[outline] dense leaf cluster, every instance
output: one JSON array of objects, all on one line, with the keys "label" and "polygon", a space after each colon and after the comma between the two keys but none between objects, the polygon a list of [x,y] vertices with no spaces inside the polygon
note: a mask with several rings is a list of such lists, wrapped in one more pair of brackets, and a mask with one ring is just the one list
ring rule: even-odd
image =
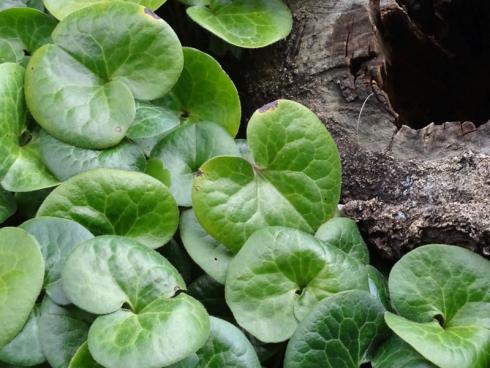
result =
[{"label": "dense leaf cluster", "polygon": [[[484,368],[490,366],[490,262],[465,249],[446,245],[427,245],[412,251],[396,264],[387,278],[369,263],[369,252],[355,223],[336,212],[341,186],[341,164],[336,145],[318,117],[304,106],[290,100],[275,101],[257,110],[248,122],[245,139],[236,139],[241,119],[241,106],[236,87],[215,59],[202,51],[182,46],[172,27],[153,13],[166,0],[43,0],[6,0],[0,6],[0,222],[11,225],[0,228],[0,367],[122,368],[259,368],[273,360],[286,368],[357,367],[369,361],[375,368],[401,367]],[[281,0],[184,0],[189,18],[232,45],[251,48],[265,46],[287,36],[291,28],[291,14]]]}]

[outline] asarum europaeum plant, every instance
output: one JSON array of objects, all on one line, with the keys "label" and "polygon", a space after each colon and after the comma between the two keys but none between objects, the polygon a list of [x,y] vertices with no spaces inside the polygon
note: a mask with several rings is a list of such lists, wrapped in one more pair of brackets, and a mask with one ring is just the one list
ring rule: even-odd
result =
[{"label": "asarum europaeum plant", "polygon": [[[296,102],[280,99],[256,111],[248,122],[246,139],[236,139],[241,119],[241,104],[235,85],[214,57],[196,49],[184,47],[168,24],[153,13],[165,0],[116,1],[6,0],[0,3],[0,224],[8,220],[9,226],[0,228],[0,367],[107,368],[259,368],[270,363],[287,368],[305,368],[323,366],[356,368],[368,361],[375,368],[407,367],[484,368],[490,366],[490,263],[462,247],[430,244],[410,252],[393,267],[388,280],[369,263],[369,251],[354,221],[336,215],[341,185],[340,157],[333,140],[316,114]],[[184,0],[190,18],[230,44],[248,48],[262,47],[285,37],[291,29],[291,14],[281,0]]]}]

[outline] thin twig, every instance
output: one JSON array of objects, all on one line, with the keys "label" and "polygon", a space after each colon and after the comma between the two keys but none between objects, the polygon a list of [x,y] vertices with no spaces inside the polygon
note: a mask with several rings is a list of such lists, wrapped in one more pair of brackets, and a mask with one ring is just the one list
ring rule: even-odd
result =
[{"label": "thin twig", "polygon": [[359,113],[357,122],[356,126],[356,130],[357,144],[359,144],[359,127],[362,114],[366,104],[370,97],[374,96],[374,92],[370,93],[372,94],[369,94],[363,103],[363,104]]}]

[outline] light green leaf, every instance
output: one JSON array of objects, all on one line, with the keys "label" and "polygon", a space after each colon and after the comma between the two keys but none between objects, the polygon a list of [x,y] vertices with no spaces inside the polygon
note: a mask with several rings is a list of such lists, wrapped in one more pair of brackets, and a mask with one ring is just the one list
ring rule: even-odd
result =
[{"label": "light green leaf", "polygon": [[0,11],[3,10],[11,8],[18,8],[25,7],[26,5],[24,0],[3,0],[1,4],[0,2]]},{"label": "light green leaf", "polygon": [[38,211],[38,216],[48,216],[65,218],[73,220],[85,227],[95,235],[102,235],[111,234],[128,236],[135,239],[152,248],[157,248],[168,242],[177,229],[179,217],[178,209],[174,200],[166,186],[159,181],[145,174],[112,169],[97,169],[77,175],[65,182],[48,195]]},{"label": "light green leaf", "polygon": [[26,97],[29,108],[36,121],[49,133],[60,140],[82,148],[101,149],[116,145],[123,139],[135,116],[135,99],[146,100],[157,99],[169,91],[179,78],[183,65],[182,49],[179,40],[168,24],[144,7],[128,2],[103,2],[86,7],[68,16],[58,25],[53,33],[54,44],[44,46],[35,53],[29,63],[26,75]]},{"label": "light green leaf", "polygon": [[248,48],[257,48],[266,46],[287,37],[292,28],[292,16],[290,11],[282,0],[235,0],[231,1],[223,0],[203,0],[195,2],[197,3],[186,10],[191,19],[215,35],[236,46]]},{"label": "light green leaf", "polygon": [[72,359],[68,367],[69,368],[105,368],[97,363],[92,357],[88,348],[88,343],[84,343],[78,350]]},{"label": "light green leaf", "polygon": [[21,229],[7,227],[0,229],[0,327],[0,349],[8,343],[20,332],[27,321],[42,287],[44,275],[44,263],[40,248],[35,239],[25,231]]},{"label": "light green leaf", "polygon": [[[98,3],[104,2],[109,3],[115,0],[82,0],[84,1],[76,0],[44,0],[44,4],[51,14],[53,14],[56,18],[60,20],[66,17],[72,13],[81,9],[92,5]],[[166,0],[119,0],[139,4],[152,10],[156,10],[166,2]]]},{"label": "light green leaf", "polygon": [[47,360],[52,368],[67,368],[71,359],[77,350],[87,339],[89,327],[93,320],[93,316],[72,306],[68,307],[61,307],[52,302],[48,297],[45,297],[41,307],[40,328],[41,344]]},{"label": "light green leaf", "polygon": [[[23,8],[21,9],[9,9],[0,12],[0,63],[9,62],[20,63],[24,62],[27,56],[35,52],[38,48],[47,43],[51,42],[51,34],[56,25],[56,21],[41,11],[29,8]],[[3,0],[0,6],[0,10],[6,6],[9,8],[9,0],[6,5]],[[18,7],[26,7],[25,1],[17,4]]]},{"label": "light green leaf", "polygon": [[161,160],[163,165],[170,173],[170,185],[169,189],[175,198],[179,206],[188,207],[192,207],[192,201],[191,197],[192,189],[192,182],[196,173],[205,162],[214,157],[224,155],[235,156],[239,156],[239,151],[232,137],[221,127],[213,123],[201,123],[182,126],[169,134],[158,143],[151,153],[151,158]]},{"label": "light green leaf", "polygon": [[14,196],[10,193],[6,191],[0,186],[0,225],[15,213],[17,209],[17,203]]},{"label": "light green leaf", "polygon": [[383,333],[387,330],[383,317],[385,309],[381,303],[367,292],[359,291],[348,291],[333,296],[321,302],[301,323],[289,342],[286,353],[284,368],[315,368],[319,366],[342,368],[357,368],[367,361],[367,356],[377,336]]},{"label": "light green leaf", "polygon": [[320,225],[333,216],[340,196],[340,158],[334,141],[316,115],[305,107],[292,101],[280,100],[263,107],[253,115],[247,127],[248,143],[255,160],[254,164],[237,157],[217,157],[210,160],[202,166],[194,180],[192,198],[196,216],[203,227],[209,234],[233,251],[237,252],[252,233],[267,226],[285,226],[299,229],[313,234]]},{"label": "light green leaf", "polygon": [[416,249],[405,256],[393,267],[389,279],[389,287],[392,303],[399,316],[389,313],[385,317],[388,324],[393,331],[427,359],[441,368],[484,368],[490,364],[490,314],[490,262],[478,255],[466,249],[447,245],[428,245]]},{"label": "light green leaf", "polygon": [[229,250],[209,235],[201,226],[198,221],[193,210],[186,210],[181,214],[180,229],[180,236],[183,244],[191,258],[208,274],[221,284],[225,283],[228,266],[234,254]]},{"label": "light green leaf", "polygon": [[253,335],[263,342],[281,342],[291,337],[300,321],[323,299],[339,292],[349,290],[369,290],[367,271],[364,265],[354,258],[334,247],[328,246],[312,236],[298,230],[280,227],[270,227],[258,231],[251,236],[230,264],[225,286],[226,300],[237,322]]},{"label": "light green leaf", "polygon": [[378,348],[374,357],[371,363],[374,368],[437,368],[425,359],[410,346],[401,339],[395,335],[390,338]]},{"label": "light green leaf", "polygon": [[388,283],[386,278],[381,272],[371,265],[367,265],[368,277],[370,293],[375,297],[380,300],[387,310],[391,309],[390,299],[389,298]]},{"label": "light green leaf", "polygon": [[0,361],[14,365],[23,366],[34,366],[45,362],[45,357],[41,347],[39,331],[39,308],[37,305],[33,310],[27,322],[20,333],[8,344],[0,350]]},{"label": "light green leaf", "polygon": [[146,165],[145,173],[153,177],[161,182],[168,187],[170,184],[170,174],[168,170],[164,167],[162,162],[160,160],[156,159],[151,159],[151,158],[147,160]]},{"label": "light green leaf", "polygon": [[41,218],[31,219],[19,226],[35,237],[41,247],[41,251],[45,260],[45,272],[44,287],[49,297],[55,302],[60,305],[66,305],[71,303],[66,297],[61,284],[61,272],[67,257],[74,248],[83,241],[93,238],[92,234],[82,226],[74,221],[59,218],[39,217]]},{"label": "light green leaf", "polygon": [[101,168],[109,168],[133,171],[144,171],[146,166],[146,161],[144,153],[136,144],[124,141],[115,147],[104,150],[93,150],[80,148],[65,143],[42,131],[40,135],[40,139],[39,143],[41,156],[43,161],[49,169],[60,181],[64,181],[78,174],[92,169]]},{"label": "light green leaf", "polygon": [[336,217],[321,225],[314,236],[330,245],[338,248],[357,259],[363,263],[368,264],[369,262],[369,252],[367,246],[362,237],[355,222],[351,219],[339,217]]}]

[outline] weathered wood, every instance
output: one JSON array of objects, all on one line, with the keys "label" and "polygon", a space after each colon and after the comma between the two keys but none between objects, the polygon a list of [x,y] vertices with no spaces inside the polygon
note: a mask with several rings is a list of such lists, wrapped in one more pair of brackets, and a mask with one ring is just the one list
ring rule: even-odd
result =
[{"label": "weathered wood", "polygon": [[[428,32],[416,13],[425,2],[421,0],[327,0],[290,0],[289,4],[295,16],[294,32],[287,40],[273,47],[251,53],[244,61],[243,68],[247,70],[241,83],[244,106],[249,115],[257,106],[278,98],[294,99],[308,106],[321,117],[336,140],[342,155],[344,177],[342,202],[345,213],[358,221],[369,243],[384,257],[394,259],[417,245],[437,242],[463,245],[490,257],[490,125],[480,121],[466,121],[464,117],[472,111],[469,105],[458,110],[454,106],[459,97],[464,97],[463,102],[472,101],[468,96],[459,96],[457,90],[448,91],[447,117],[461,116],[465,120],[448,122],[440,121],[415,130],[422,121],[405,121],[433,116],[444,118],[442,95],[431,95],[426,89],[441,90],[441,80],[430,81],[431,73],[437,73],[437,65],[424,66],[419,80],[415,69],[409,72],[413,81],[403,79],[403,65],[393,65],[405,59],[425,63],[437,62],[452,63],[454,50],[447,46],[443,26]],[[445,23],[444,14],[452,0],[434,0],[430,16],[438,18],[438,25]],[[473,79],[470,84],[490,83],[485,74],[481,80]],[[406,49],[395,49],[394,42],[406,42]],[[462,86],[461,94],[468,94],[468,86]],[[480,88],[475,87],[475,99],[479,99]],[[433,97],[435,115],[430,115]],[[456,84],[465,78],[454,79]],[[487,111],[479,111],[482,117]],[[481,36],[490,38],[490,33]],[[397,86],[399,80],[405,84]],[[490,108],[486,120],[490,119]]]}]

